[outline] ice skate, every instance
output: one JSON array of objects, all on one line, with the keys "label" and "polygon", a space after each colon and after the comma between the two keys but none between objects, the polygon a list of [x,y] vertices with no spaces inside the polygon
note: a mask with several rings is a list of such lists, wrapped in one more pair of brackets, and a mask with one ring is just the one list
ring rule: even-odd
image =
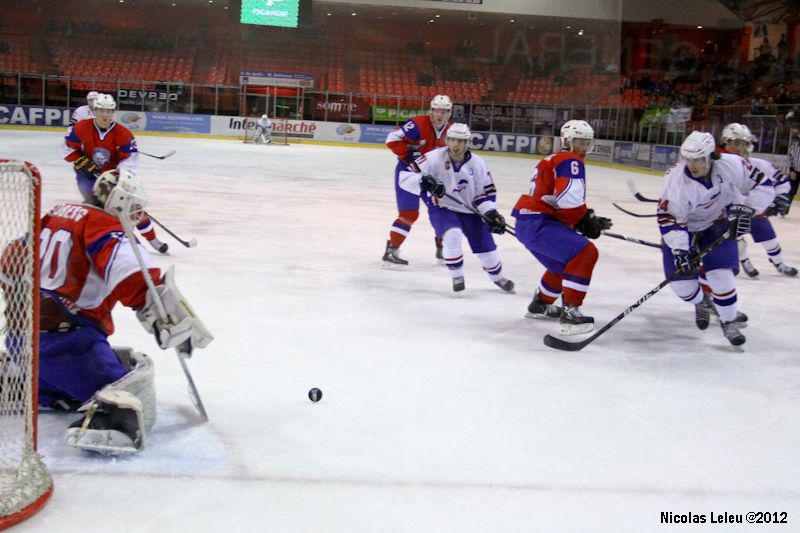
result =
[{"label": "ice skate", "polygon": [[382,259],[384,267],[391,268],[397,268],[407,266],[409,263],[405,260],[399,257],[399,251],[397,247],[391,245],[387,240],[385,252]]},{"label": "ice skate", "polygon": [[759,275],[759,271],[754,267],[748,258],[740,261],[742,268],[747,275],[751,278],[755,278]]},{"label": "ice skate", "polygon": [[594,326],[594,318],[592,317],[583,315],[580,310],[579,306],[565,305],[562,310],[559,323],[561,327],[561,335],[576,335],[586,333],[592,331]]},{"label": "ice skate", "polygon": [[704,296],[704,300],[695,305],[695,322],[699,330],[706,330],[709,326],[711,310],[714,306],[713,301],[710,305],[707,301],[711,299]]},{"label": "ice skate", "polygon": [[538,289],[527,309],[526,318],[560,318],[562,311],[562,307],[554,304],[549,304],[545,303],[539,299],[539,292]]},{"label": "ice skate", "polygon": [[154,238],[148,241],[148,242],[153,249],[162,254],[167,254],[169,248],[168,244],[161,242],[158,238]]},{"label": "ice skate", "polygon": [[503,278],[493,282],[505,292],[509,293],[513,293],[515,285],[514,285],[513,281]]},{"label": "ice skate", "polygon": [[459,276],[452,279],[453,287],[453,291],[457,293],[465,290],[465,280],[463,276]]},{"label": "ice skate", "polygon": [[777,264],[771,261],[770,262],[774,265],[778,272],[785,275],[789,277],[796,277],[799,271],[795,268],[787,265],[783,262]]},{"label": "ice skate", "polygon": [[739,325],[734,320],[729,322],[722,322],[721,325],[724,335],[729,341],[732,345],[737,346],[744,344],[746,339],[739,329]]}]

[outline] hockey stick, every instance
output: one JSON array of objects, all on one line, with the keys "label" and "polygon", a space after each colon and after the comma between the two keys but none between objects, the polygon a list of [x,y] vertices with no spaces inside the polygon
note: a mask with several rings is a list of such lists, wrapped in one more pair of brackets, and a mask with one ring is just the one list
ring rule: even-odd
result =
[{"label": "hockey stick", "polygon": [[176,153],[176,150],[171,150],[165,154],[161,156],[152,154],[139,150],[139,153],[150,157],[162,160],[166,159],[172,156]]},{"label": "hockey stick", "polygon": [[658,203],[660,200],[648,198],[640,194],[637,189],[632,179],[630,179],[626,182],[630,191],[638,201],[647,202]]},{"label": "hockey stick", "polygon": [[[495,223],[483,214],[478,210],[472,206],[467,204],[457,197],[451,195],[445,191],[444,196],[453,201],[466,208],[479,217],[491,227]],[[506,223],[504,226],[506,232],[516,237],[515,228]]]},{"label": "hockey stick", "polygon": [[622,235],[606,231],[602,231],[602,235],[622,240],[647,246],[656,248],[661,249],[661,245],[656,243]]},{"label": "hockey stick", "polygon": [[612,203],[612,205],[621,211],[629,215],[640,218],[656,217],[658,215],[656,214],[642,214],[629,211],[623,208],[617,204],[616,203]]},{"label": "hockey stick", "polygon": [[[133,231],[132,223],[121,208],[118,208],[119,214],[118,218],[122,224],[124,232],[130,243],[140,267],[148,289],[156,306],[160,319],[164,322],[168,322],[168,315],[145,262]],[[208,422],[209,419],[192,377],[185,359],[191,356],[192,349],[190,339],[175,348],[175,349],[188,384],[190,399],[202,417],[204,421]],[[126,208],[125,212],[129,212]]]},{"label": "hockey stick", "polygon": [[188,248],[197,247],[197,240],[193,238],[189,241],[185,241],[179,237],[167,227],[161,223],[154,217],[150,213],[146,212],[145,214],[156,224],[164,230],[177,241],[181,244]]},{"label": "hockey stick", "polygon": [[[548,334],[543,339],[544,344],[549,347],[565,351],[578,351],[580,350],[595,340],[651,297],[671,282],[678,276],[682,274],[683,270],[676,270],[672,275],[665,279],[657,286],[652,289],[633,304],[618,315],[612,320],[591,336],[583,341],[573,342],[566,341],[552,336]],[[728,238],[728,231],[726,231],[721,235],[707,247],[697,254],[700,259]]]}]

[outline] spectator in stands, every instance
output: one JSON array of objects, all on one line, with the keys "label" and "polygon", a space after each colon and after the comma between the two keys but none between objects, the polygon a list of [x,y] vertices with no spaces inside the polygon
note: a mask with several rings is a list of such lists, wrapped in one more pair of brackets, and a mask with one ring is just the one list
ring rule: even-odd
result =
[{"label": "spectator in stands", "polygon": [[759,57],[768,58],[772,57],[772,47],[768,36],[765,36],[761,44],[758,49],[759,53]]},{"label": "spectator in stands", "polygon": [[778,58],[779,61],[785,61],[788,57],[786,34],[785,33],[781,35],[779,42],[777,43]]},{"label": "spectator in stands", "polygon": [[4,41],[0,41],[0,53],[6,54],[10,52],[10,46]]}]

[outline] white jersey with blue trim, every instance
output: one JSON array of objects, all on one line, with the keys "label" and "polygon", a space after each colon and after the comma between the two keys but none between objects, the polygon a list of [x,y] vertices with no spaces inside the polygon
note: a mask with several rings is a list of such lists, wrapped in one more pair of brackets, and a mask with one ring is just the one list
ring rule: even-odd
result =
[{"label": "white jersey with blue trim", "polygon": [[790,183],[787,175],[782,172],[779,168],[769,161],[759,158],[749,157],[747,161],[760,171],[772,181],[776,195],[781,194],[788,194],[790,191]]},{"label": "white jersey with blue trim", "polygon": [[96,117],[92,109],[89,105],[84,105],[75,109],[72,114],[70,121],[73,125],[83,120]]},{"label": "white jersey with blue trim", "polygon": [[[482,158],[468,151],[463,162],[459,163],[453,162],[446,146],[431,151],[415,160],[420,172],[409,170],[399,172],[399,186],[407,191],[417,195],[423,194],[420,184],[421,177],[426,174],[435,177],[444,184],[446,193],[459,198],[467,205],[472,205],[482,213],[497,209],[496,202],[496,190],[491,175]],[[473,213],[469,209],[446,197],[438,198],[430,197],[431,202],[435,205],[452,211],[464,213]]]},{"label": "white jersey with blue trim", "polygon": [[257,121],[257,125],[263,129],[266,130],[271,130],[273,125],[272,121],[267,118],[268,119],[264,119],[262,118]]},{"label": "white jersey with blue trim", "polygon": [[767,208],[774,198],[775,192],[771,180],[761,172],[738,155],[730,154],[720,154],[720,159],[713,161],[709,175],[700,179],[692,177],[685,162],[681,161],[667,172],[663,191],[659,202],[657,219],[664,242],[672,249],[689,249],[690,243],[689,232],[698,232],[709,228],[718,220],[725,218],[727,207],[734,203],[743,203],[751,207],[758,213]]}]

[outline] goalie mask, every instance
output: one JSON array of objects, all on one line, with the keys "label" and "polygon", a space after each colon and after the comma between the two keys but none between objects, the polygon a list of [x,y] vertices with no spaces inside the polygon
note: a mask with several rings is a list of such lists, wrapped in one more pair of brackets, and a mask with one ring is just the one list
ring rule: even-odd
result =
[{"label": "goalie mask", "polygon": [[141,183],[131,171],[123,169],[112,169],[101,174],[95,182],[93,190],[94,203],[109,213],[121,219],[125,217],[135,223],[140,223],[144,216],[144,209],[147,203],[146,194]]}]

